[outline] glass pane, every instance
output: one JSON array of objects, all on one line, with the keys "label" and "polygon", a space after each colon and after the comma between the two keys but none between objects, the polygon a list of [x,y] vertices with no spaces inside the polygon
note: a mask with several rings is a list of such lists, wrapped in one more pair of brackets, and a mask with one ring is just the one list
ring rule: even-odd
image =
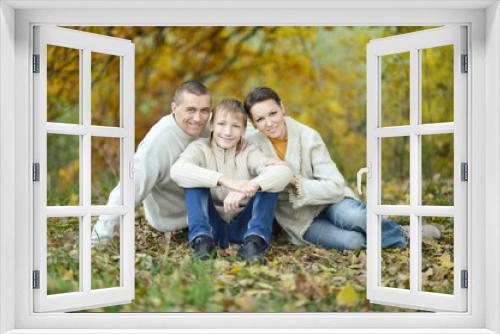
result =
[{"label": "glass pane", "polygon": [[381,69],[381,121],[383,127],[390,126],[395,126],[408,125],[410,121],[410,52],[388,55],[380,57]]},{"label": "glass pane", "polygon": [[[95,245],[92,249],[92,258],[91,262],[92,270],[92,275],[91,288],[96,289],[116,287],[120,286],[120,224],[117,225],[112,239],[107,242],[102,242]],[[94,225],[97,223],[98,217],[92,217],[92,230],[94,229]]]},{"label": "glass pane", "polygon": [[58,206],[79,205],[79,140],[79,136],[70,135],[48,134],[47,137],[47,206]]},{"label": "glass pane", "polygon": [[426,238],[422,238],[422,291],[435,292],[449,294],[453,294],[454,290],[453,286],[454,276],[454,259],[453,255],[454,237],[454,223],[453,218],[447,217],[422,217],[422,225],[431,224],[440,230],[441,234],[441,239]]},{"label": "glass pane", "polygon": [[91,140],[92,172],[91,179],[92,205],[103,205],[107,204],[109,194],[114,187],[117,186],[120,179],[120,138],[92,137]]},{"label": "glass pane", "polygon": [[47,293],[50,294],[73,292],[79,291],[79,232],[80,221],[78,217],[66,217],[62,218],[47,218]]},{"label": "glass pane", "polygon": [[91,56],[91,73],[92,77],[91,96],[91,121],[93,125],[120,127],[120,57],[116,56],[92,52]]},{"label": "glass pane", "polygon": [[409,204],[409,191],[410,183],[409,176],[410,160],[409,137],[396,137],[392,138],[381,138],[381,194],[382,204]]},{"label": "glass pane", "polygon": [[80,69],[79,50],[61,47],[57,46],[47,45],[47,121],[52,122],[68,123],[79,124],[79,82],[80,78],[79,71]]},{"label": "glass pane", "polygon": [[422,168],[422,205],[439,205],[454,206],[454,201],[453,195],[454,191],[454,153],[453,134],[441,134],[437,135],[429,135],[421,136]]},{"label": "glass pane", "polygon": [[384,239],[381,238],[381,287],[390,287],[404,289],[410,289],[410,255],[409,251],[410,249],[409,230],[410,218],[407,216],[383,216],[380,227],[384,226],[386,224],[391,224],[387,221],[392,221],[402,226],[407,237],[407,243],[405,248],[382,248],[384,245]]},{"label": "glass pane", "polygon": [[454,118],[454,73],[453,68],[454,62],[453,45],[445,46],[421,50],[422,86],[422,97],[421,101],[422,119],[422,123],[453,122]]}]

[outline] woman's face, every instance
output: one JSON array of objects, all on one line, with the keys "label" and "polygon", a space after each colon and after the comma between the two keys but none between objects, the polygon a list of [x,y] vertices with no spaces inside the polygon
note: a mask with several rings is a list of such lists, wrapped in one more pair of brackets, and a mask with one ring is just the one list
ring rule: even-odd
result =
[{"label": "woman's face", "polygon": [[264,101],[256,103],[251,107],[250,112],[253,124],[260,131],[269,138],[276,139],[282,139],[286,138],[287,132],[284,117],[285,111],[283,105],[279,105],[272,98]]}]

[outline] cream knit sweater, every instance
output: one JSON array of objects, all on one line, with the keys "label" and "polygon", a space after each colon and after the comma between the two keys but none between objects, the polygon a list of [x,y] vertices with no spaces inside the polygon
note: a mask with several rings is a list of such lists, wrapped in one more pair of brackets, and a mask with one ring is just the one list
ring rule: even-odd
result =
[{"label": "cream knit sweater", "polygon": [[[317,131],[289,117],[285,117],[288,140],[285,158],[297,179],[296,193],[290,185],[280,194],[276,214],[277,221],[287,234],[291,242],[297,245],[309,244],[302,237],[316,216],[329,204],[341,201],[346,196],[356,198],[352,190],[345,186],[345,182],[343,177],[332,160],[324,143]],[[249,136],[249,141],[258,146],[261,151],[268,156],[278,158],[273,146],[269,139],[259,131]]]},{"label": "cream knit sweater", "polygon": [[260,186],[261,191],[272,192],[280,192],[286,187],[292,176],[291,170],[286,165],[267,166],[263,165],[269,158],[252,145],[248,145],[245,149],[237,154],[235,147],[228,149],[223,149],[219,147],[208,138],[203,138],[190,143],[171,169],[171,177],[180,187],[187,188],[201,187],[210,188],[213,201],[218,212],[224,221],[229,222],[241,209],[237,212],[224,213],[223,202],[229,191],[224,187],[216,185],[221,176],[242,180],[252,180]]},{"label": "cream knit sweater", "polygon": [[[134,157],[135,179],[135,203],[138,204],[143,201],[147,220],[150,225],[163,232],[177,230],[187,227],[184,193],[171,178],[170,174],[172,165],[188,145],[197,138],[187,134],[177,124],[172,114],[164,117],[153,126],[139,145]],[[119,216],[111,215],[101,215],[93,231],[93,239],[99,238],[103,239],[110,238],[114,227],[119,221]],[[121,205],[120,184],[109,194],[108,205]],[[204,136],[209,135],[206,130]]]}]

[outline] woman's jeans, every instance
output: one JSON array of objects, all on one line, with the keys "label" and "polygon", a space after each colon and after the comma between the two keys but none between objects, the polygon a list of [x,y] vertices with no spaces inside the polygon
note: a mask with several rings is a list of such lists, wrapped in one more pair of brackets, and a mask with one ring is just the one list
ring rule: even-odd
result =
[{"label": "woman's jeans", "polygon": [[191,244],[197,236],[205,235],[213,238],[216,244],[223,249],[228,247],[230,243],[243,244],[245,238],[249,236],[254,235],[261,237],[265,242],[264,250],[268,247],[271,238],[272,226],[277,205],[278,193],[262,192],[257,192],[248,202],[245,208],[228,223],[221,218],[214,205],[209,188],[184,188],[185,193],[188,223],[188,239]]},{"label": "woman's jeans", "polygon": [[[341,201],[330,205],[323,210],[315,219],[304,235],[304,239],[313,244],[322,246],[329,249],[334,248],[340,250],[351,249],[358,249],[366,247],[366,205],[361,201],[351,198],[346,198]],[[382,248],[390,247],[401,248],[406,246],[406,241],[403,229],[398,224],[391,220],[382,219]]]}]

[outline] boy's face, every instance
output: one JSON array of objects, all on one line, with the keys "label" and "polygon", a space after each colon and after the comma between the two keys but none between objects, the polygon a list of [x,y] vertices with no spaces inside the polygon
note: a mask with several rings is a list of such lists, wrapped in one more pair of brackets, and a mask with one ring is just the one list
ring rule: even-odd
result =
[{"label": "boy's face", "polygon": [[227,149],[237,145],[243,135],[244,135],[246,127],[242,115],[228,112],[223,110],[217,112],[211,124],[211,129],[213,133],[213,138],[218,146],[224,149]]}]

